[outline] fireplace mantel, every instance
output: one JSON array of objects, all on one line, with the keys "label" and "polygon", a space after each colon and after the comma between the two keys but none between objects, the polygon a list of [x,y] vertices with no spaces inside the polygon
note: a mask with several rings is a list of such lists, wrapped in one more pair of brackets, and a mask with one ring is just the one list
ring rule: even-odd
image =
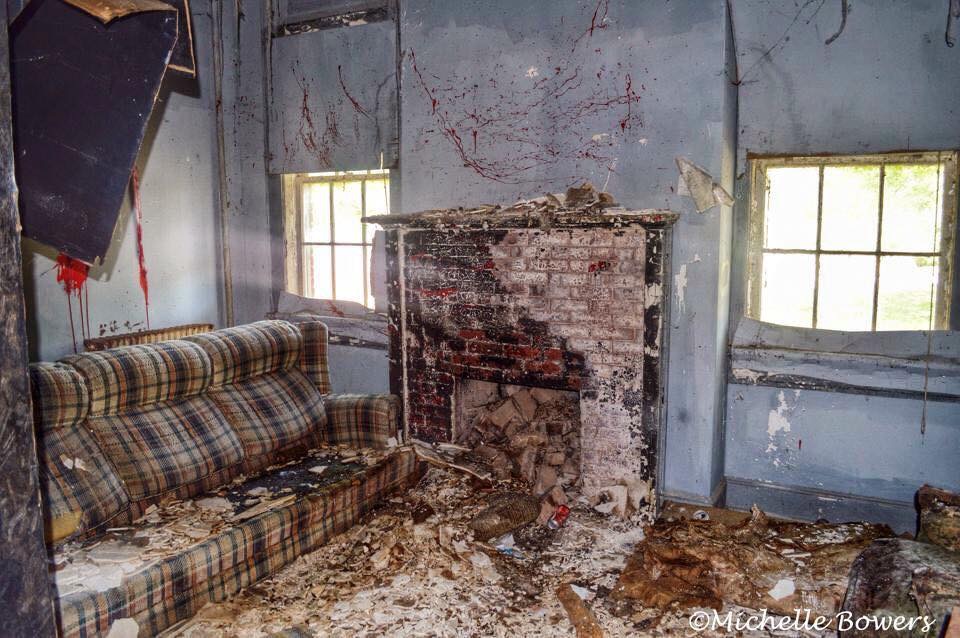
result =
[{"label": "fireplace mantel", "polygon": [[679,216],[676,212],[658,209],[630,210],[617,207],[594,210],[560,209],[537,209],[486,207],[469,210],[459,209],[430,210],[411,214],[377,215],[363,218],[364,222],[377,224],[387,228],[454,229],[481,229],[488,230],[525,228],[529,229],[600,228],[619,228],[637,225],[652,228],[662,228],[673,224]]},{"label": "fireplace mantel", "polygon": [[385,226],[389,285],[391,391],[401,396],[406,434],[428,441],[451,441],[459,386],[466,380],[579,392],[581,432],[581,481],[587,495],[618,485],[627,487],[641,516],[654,517],[658,507],[661,466],[663,388],[668,299],[670,228],[678,216],[671,211],[594,207],[571,210],[527,203],[506,208],[494,207],[427,211],[415,214],[368,217],[365,221]]}]

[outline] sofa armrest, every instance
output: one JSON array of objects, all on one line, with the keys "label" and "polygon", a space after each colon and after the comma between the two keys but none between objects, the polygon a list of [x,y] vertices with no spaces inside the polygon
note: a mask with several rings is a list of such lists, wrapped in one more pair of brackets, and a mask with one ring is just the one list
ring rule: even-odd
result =
[{"label": "sofa armrest", "polygon": [[332,394],[324,396],[324,404],[327,416],[327,442],[331,444],[341,444],[357,447],[387,448],[389,438],[399,441],[399,425],[400,399],[396,395],[386,394],[366,395]]}]

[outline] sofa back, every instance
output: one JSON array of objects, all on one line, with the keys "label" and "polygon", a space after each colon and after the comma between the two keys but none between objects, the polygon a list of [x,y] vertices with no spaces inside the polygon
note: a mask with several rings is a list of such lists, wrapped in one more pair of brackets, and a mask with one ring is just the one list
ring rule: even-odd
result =
[{"label": "sofa back", "polygon": [[242,472],[254,472],[321,443],[327,426],[321,394],[329,392],[329,374],[326,359],[326,327],[319,323],[297,326],[281,321],[266,321],[166,342],[124,347],[69,356],[56,363],[31,364],[30,371],[38,445],[50,540],[54,542],[130,521],[150,504],[171,495],[184,498],[221,486]]},{"label": "sofa back", "polygon": [[255,472],[268,465],[302,453],[321,442],[326,428],[326,416],[319,389],[301,370],[305,349],[303,334],[295,325],[282,321],[265,321],[189,337],[190,341],[203,349],[212,363],[213,386],[208,393],[238,434],[244,449],[244,471]]},{"label": "sofa back", "polygon": [[130,346],[66,357],[63,362],[77,369],[85,381],[90,399],[90,406],[86,424],[123,483],[131,501],[139,501],[177,490],[186,497],[205,490],[211,479],[244,460],[240,439],[215,404],[205,393],[212,380],[212,365],[204,350],[192,342],[176,341]]}]

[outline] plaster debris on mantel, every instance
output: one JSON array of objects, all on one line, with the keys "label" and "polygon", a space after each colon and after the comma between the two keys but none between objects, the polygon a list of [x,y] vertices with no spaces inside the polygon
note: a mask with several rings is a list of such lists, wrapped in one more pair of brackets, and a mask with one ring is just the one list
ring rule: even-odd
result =
[{"label": "plaster debris on mantel", "polygon": [[533,199],[521,201],[509,206],[489,205],[467,208],[434,209],[410,214],[394,214],[365,217],[363,221],[387,227],[432,228],[478,228],[482,229],[513,228],[556,228],[641,225],[654,227],[669,225],[678,219],[677,213],[663,209],[650,209],[630,210],[618,205],[609,194],[596,191],[588,182],[581,186],[568,189],[566,193],[549,194]]}]

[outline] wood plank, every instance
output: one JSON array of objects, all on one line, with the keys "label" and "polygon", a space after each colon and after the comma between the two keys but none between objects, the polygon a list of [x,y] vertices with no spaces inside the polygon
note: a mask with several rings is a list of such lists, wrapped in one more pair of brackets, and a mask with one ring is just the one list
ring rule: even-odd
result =
[{"label": "wood plank", "polygon": [[[48,578],[38,480],[38,465],[27,380],[27,351],[21,271],[21,256],[12,139],[8,42],[7,30],[0,31],[0,324],[2,331],[0,342],[0,478],[0,627],[1,636],[54,636],[54,618]],[[6,22],[6,5],[0,2],[0,20]]]}]

